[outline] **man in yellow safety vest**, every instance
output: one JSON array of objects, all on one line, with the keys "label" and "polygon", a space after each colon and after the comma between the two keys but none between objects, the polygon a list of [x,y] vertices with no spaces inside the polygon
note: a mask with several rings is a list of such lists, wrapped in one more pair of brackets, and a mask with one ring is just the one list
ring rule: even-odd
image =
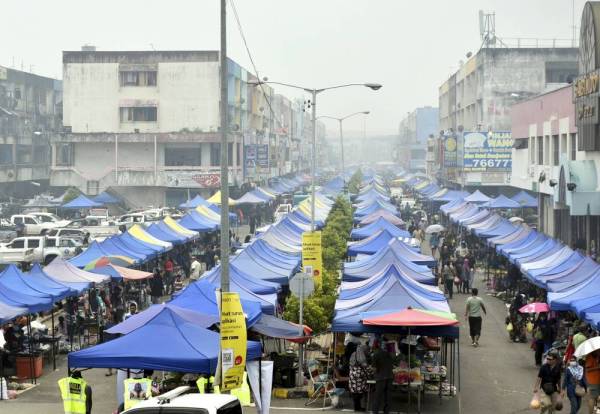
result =
[{"label": "man in yellow safety vest", "polygon": [[82,377],[80,371],[75,371],[68,377],[63,378],[58,381],[58,384],[63,402],[64,414],[91,414],[92,404],[92,389]]}]

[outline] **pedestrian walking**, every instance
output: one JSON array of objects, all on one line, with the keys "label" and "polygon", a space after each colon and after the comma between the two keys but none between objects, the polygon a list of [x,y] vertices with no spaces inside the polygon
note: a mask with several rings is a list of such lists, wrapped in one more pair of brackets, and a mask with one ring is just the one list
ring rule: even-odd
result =
[{"label": "pedestrian walking", "polygon": [[482,319],[482,312],[487,315],[487,312],[482,299],[478,295],[478,289],[473,287],[471,296],[466,300],[465,314],[465,318],[468,317],[470,332],[470,336],[472,340],[472,345],[476,347],[479,346],[479,339],[481,335]]},{"label": "pedestrian walking", "polygon": [[193,257],[193,261],[191,263],[190,267],[191,271],[190,274],[190,278],[195,281],[199,279],[201,270],[201,265],[198,259],[198,257]]},{"label": "pedestrian walking", "polygon": [[151,298],[153,304],[159,304],[162,296],[164,295],[164,288],[163,279],[159,269],[155,267],[153,275],[149,282],[150,286],[150,290]]},{"label": "pedestrian walking", "polygon": [[452,267],[446,261],[442,268],[442,279],[443,279],[447,294],[449,299],[453,299],[453,287],[455,275]]},{"label": "pedestrian walking", "polygon": [[554,409],[558,410],[562,409],[562,402],[559,395],[562,393],[561,374],[561,366],[557,352],[549,352],[546,358],[546,362],[540,368],[534,389],[534,393],[540,393],[541,413],[554,413]]},{"label": "pedestrian walking", "polygon": [[373,414],[379,414],[380,405],[383,403],[383,414],[389,414],[390,409],[390,405],[389,401],[393,378],[394,357],[387,351],[385,339],[382,339],[377,345],[372,357],[372,363],[375,371],[374,378],[376,382],[375,393],[373,404]]},{"label": "pedestrian walking", "polygon": [[576,356],[571,356],[570,360],[564,375],[562,397],[564,398],[565,390],[570,403],[571,411],[570,409],[570,414],[577,414],[581,406],[582,398],[587,391],[587,385],[584,376],[584,369],[578,362]]},{"label": "pedestrian walking", "polygon": [[357,349],[352,354],[350,357],[349,385],[350,391],[352,394],[355,412],[359,412],[366,411],[366,408],[362,408],[362,399],[365,393],[368,389],[368,385],[367,383],[369,371],[368,349],[368,345],[358,345]]}]

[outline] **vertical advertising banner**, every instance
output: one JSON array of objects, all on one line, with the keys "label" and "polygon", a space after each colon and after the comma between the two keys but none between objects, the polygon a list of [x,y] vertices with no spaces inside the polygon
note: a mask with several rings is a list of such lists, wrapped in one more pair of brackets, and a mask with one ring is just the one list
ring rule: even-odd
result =
[{"label": "vertical advertising banner", "polygon": [[443,151],[444,167],[457,167],[457,141],[455,135],[445,135],[443,138]]},{"label": "vertical advertising banner", "polygon": [[222,391],[240,388],[243,382],[243,376],[246,363],[247,339],[247,332],[244,314],[238,293],[230,292],[221,292],[221,299],[220,343],[221,347],[221,389]]},{"label": "vertical advertising banner", "polygon": [[255,146],[257,147],[256,152],[256,162],[258,166],[264,168],[268,168],[269,166],[269,145],[267,144],[262,144]]},{"label": "vertical advertising banner", "polygon": [[464,171],[491,172],[511,171],[512,167],[512,152],[513,140],[510,131],[502,131],[494,132],[491,131],[487,132],[465,132],[464,135],[463,145]]},{"label": "vertical advertising banner", "polygon": [[312,266],[313,272],[313,277],[321,280],[323,267],[322,260],[322,250],[321,231],[316,231],[314,232],[304,232],[302,235],[302,265],[304,270],[308,266]]}]

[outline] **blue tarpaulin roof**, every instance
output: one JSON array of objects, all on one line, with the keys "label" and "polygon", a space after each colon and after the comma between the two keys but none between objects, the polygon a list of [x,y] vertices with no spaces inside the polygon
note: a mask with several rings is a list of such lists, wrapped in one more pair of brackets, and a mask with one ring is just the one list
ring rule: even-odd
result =
[{"label": "blue tarpaulin roof", "polygon": [[255,192],[249,191],[251,192],[246,192],[246,193],[236,200],[236,205],[243,204],[263,204],[268,202],[269,200],[254,193]]},{"label": "blue tarpaulin roof", "polygon": [[17,317],[28,313],[28,308],[11,306],[0,301],[0,324],[3,324],[12,320]]},{"label": "blue tarpaulin roof", "polygon": [[568,290],[586,281],[598,271],[598,264],[587,256],[583,261],[578,263],[575,267],[565,270],[550,277],[547,277],[545,281],[547,290],[551,292],[559,292]]},{"label": "blue tarpaulin roof", "polygon": [[121,200],[108,193],[105,191],[98,195],[93,198],[93,201],[97,203],[106,204],[117,204],[121,202]]},{"label": "blue tarpaulin roof", "polygon": [[60,289],[65,288],[69,289],[77,295],[79,295],[91,287],[92,282],[84,281],[77,282],[61,281],[55,279],[45,272],[40,265],[35,263],[27,275],[27,279],[35,280],[35,283],[45,286],[51,289]]},{"label": "blue tarpaulin roof", "polygon": [[[231,290],[236,292],[236,287],[246,289],[249,291],[259,295],[265,295],[279,292],[282,286],[278,283],[266,281],[255,277],[238,267],[235,263],[231,263],[230,268],[230,276]],[[219,265],[202,275],[202,280],[207,280],[216,286],[216,285],[220,284],[221,276],[221,268]],[[245,268],[244,270],[249,270]]]},{"label": "blue tarpaulin roof", "polygon": [[176,232],[167,225],[162,221],[155,223],[153,223],[145,229],[149,234],[158,239],[164,241],[170,242],[174,244],[181,244],[186,242],[190,239],[186,236]]},{"label": "blue tarpaulin roof", "polygon": [[[173,298],[169,303],[181,307],[197,311],[196,312],[213,315],[220,315],[216,300],[216,287],[207,281],[200,280],[190,284]],[[253,326],[260,317],[262,313],[260,303],[243,299],[241,299],[243,311],[246,317],[247,328]]]},{"label": "blue tarpaulin roof", "polygon": [[386,229],[388,232],[396,237],[411,237],[410,233],[407,231],[399,228],[384,218],[380,217],[374,222],[363,227],[357,228],[352,230],[351,234],[351,238],[358,240],[368,237],[380,230]]},{"label": "blue tarpaulin roof", "polygon": [[487,240],[488,245],[493,246],[499,246],[503,245],[523,239],[531,232],[531,229],[526,226],[516,226],[514,231],[506,235],[502,235],[491,238]]},{"label": "blue tarpaulin roof", "polygon": [[0,274],[0,302],[12,307],[25,308],[27,309],[27,313],[32,313],[50,310],[53,305],[53,298],[49,295],[34,291],[19,281],[3,279],[2,275],[8,273],[13,272],[15,268],[14,265],[11,265]]},{"label": "blue tarpaulin roof", "polygon": [[51,297],[55,303],[69,296],[74,296],[79,293],[75,290],[52,280],[48,277],[37,277],[41,271],[40,265],[35,263],[36,275],[25,274],[13,265],[8,266],[0,275],[0,280],[5,282],[9,287],[14,288],[20,292],[34,296],[47,297]]},{"label": "blue tarpaulin roof", "polygon": [[483,204],[484,208],[485,207],[494,209],[519,208],[522,206],[519,203],[503,195],[499,195],[499,196],[493,199],[488,202]]},{"label": "blue tarpaulin roof", "polygon": [[204,198],[199,195],[196,195],[195,197],[179,205],[180,208],[191,209],[191,208],[195,208],[202,205],[206,205],[210,204]]},{"label": "blue tarpaulin roof", "polygon": [[514,201],[518,202],[521,207],[530,208],[535,208],[538,206],[538,202],[537,198],[531,195],[524,191],[520,191],[519,193],[512,197],[510,198]]},{"label": "blue tarpaulin roof", "polygon": [[208,232],[216,230],[219,226],[194,210],[191,210],[186,214],[178,221],[180,225],[188,229],[200,232]]},{"label": "blue tarpaulin roof", "polygon": [[[166,306],[143,326],[126,335],[98,345],[79,351],[70,353],[68,357],[68,364],[70,368],[130,368],[193,373],[214,374],[216,369],[220,343],[220,337],[218,333],[204,328],[181,317]],[[259,358],[261,354],[261,346],[259,342],[248,341],[247,360]]]},{"label": "blue tarpaulin roof", "polygon": [[470,202],[478,203],[482,203],[490,201],[490,197],[489,197],[477,189],[476,191],[464,198],[465,201]]},{"label": "blue tarpaulin roof", "polygon": [[89,208],[102,207],[103,204],[94,201],[83,195],[78,196],[78,197],[63,205],[62,208],[73,209],[80,209]]}]

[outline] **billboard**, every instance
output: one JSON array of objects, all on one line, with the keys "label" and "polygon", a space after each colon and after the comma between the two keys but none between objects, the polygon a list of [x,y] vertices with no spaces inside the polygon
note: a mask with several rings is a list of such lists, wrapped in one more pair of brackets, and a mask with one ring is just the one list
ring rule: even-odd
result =
[{"label": "billboard", "polygon": [[488,132],[465,132],[463,140],[463,167],[464,171],[484,172],[491,171],[511,171],[512,167],[512,152],[513,140],[510,131],[492,131]]},{"label": "billboard", "polygon": [[174,188],[217,188],[221,186],[220,173],[198,172],[176,171],[166,172],[166,186]]},{"label": "billboard", "polygon": [[256,167],[265,168],[269,167],[269,144],[249,144],[244,146],[244,164],[246,169],[252,169]]},{"label": "billboard", "polygon": [[444,167],[456,167],[457,163],[457,141],[455,135],[444,135],[443,138],[443,153]]}]

